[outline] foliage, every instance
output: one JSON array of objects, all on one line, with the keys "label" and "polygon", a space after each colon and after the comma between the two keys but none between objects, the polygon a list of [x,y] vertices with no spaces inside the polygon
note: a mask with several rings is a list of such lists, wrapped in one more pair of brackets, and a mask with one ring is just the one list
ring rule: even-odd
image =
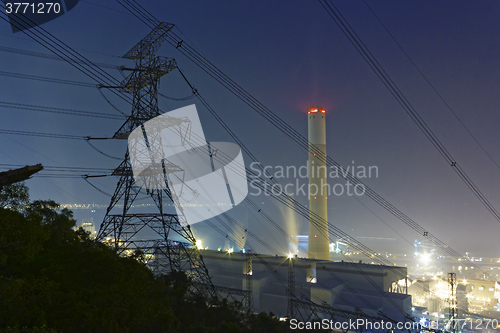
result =
[{"label": "foliage", "polygon": [[20,211],[24,209],[28,205],[29,201],[29,195],[28,188],[23,182],[19,182],[8,186],[0,187],[0,208],[9,208],[16,211]]},{"label": "foliage", "polygon": [[34,202],[27,210],[25,214],[4,209],[0,209],[0,230],[4,230],[0,237],[0,247],[2,251],[0,266],[0,323],[5,327],[38,327],[47,326],[61,332],[120,332],[157,331],[160,327],[169,328],[174,321],[171,310],[164,301],[162,294],[157,292],[161,287],[147,268],[133,259],[122,258],[102,244],[89,240],[86,233],[77,234],[70,228],[75,225],[68,211],[59,212],[53,202]]},{"label": "foliage", "polygon": [[[138,260],[118,256],[114,251],[101,243],[90,239],[83,230],[73,231],[75,223],[69,210],[59,210],[59,205],[52,201],[35,201],[18,205],[9,204],[10,209],[0,208],[0,302],[0,333],[109,332],[281,332],[286,330],[279,321],[266,314],[246,314],[233,304],[222,302],[214,306],[206,300],[191,292],[192,284],[184,273],[175,272],[161,278],[155,278],[149,269]],[[22,205],[23,209],[13,209]]]}]

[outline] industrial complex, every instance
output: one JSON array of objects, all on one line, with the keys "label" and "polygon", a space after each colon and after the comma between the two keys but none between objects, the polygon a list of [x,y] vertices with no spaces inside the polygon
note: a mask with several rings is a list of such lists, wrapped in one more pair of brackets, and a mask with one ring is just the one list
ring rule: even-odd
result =
[{"label": "industrial complex", "polygon": [[[305,101],[287,118],[272,111],[206,59],[172,23],[161,22],[136,2],[118,0],[119,4],[148,27],[148,33],[121,56],[112,56],[130,64],[118,68],[123,77],[118,80],[102,70],[106,64],[92,62],[76,53],[66,60],[64,52],[56,55],[94,80],[98,84],[45,78],[37,80],[96,89],[120,115],[112,116],[66,108],[38,107],[20,103],[5,103],[10,108],[104,118],[121,122],[104,136],[59,135],[37,132],[33,136],[79,140],[112,160],[105,168],[93,168],[79,179],[106,196],[107,206],[100,200],[63,205],[53,204],[72,223],[78,219],[74,243],[88,245],[120,261],[136,266],[157,285],[174,289],[179,281],[186,282],[183,298],[200,302],[201,307],[218,310],[229,302],[234,302],[237,316],[270,313],[273,321],[280,325],[290,324],[291,329],[323,329],[336,332],[493,333],[500,328],[500,256],[477,256],[475,251],[460,253],[453,234],[454,220],[440,218],[414,203],[423,192],[429,202],[445,196],[431,194],[434,185],[422,184],[421,192],[413,191],[422,181],[421,173],[410,181],[397,166],[389,165],[384,181],[392,185],[379,191],[379,169],[374,163],[367,167],[356,164],[352,153],[341,155],[342,164],[332,157],[338,146],[329,148],[329,143],[343,141],[342,135],[352,130],[362,134],[367,128],[352,129],[358,118],[343,128],[333,128],[331,119],[348,117],[328,100],[322,90],[304,97]],[[440,141],[379,62],[330,0],[319,0],[322,7],[381,81],[411,121],[398,125],[396,130],[402,133],[415,124],[453,173],[472,199],[457,199],[458,208],[443,200],[435,204],[457,209],[457,215],[476,204],[500,222],[500,214],[452,155],[446,141]],[[209,104],[176,59],[158,55],[163,44],[183,56],[219,83],[275,131],[267,137],[257,125],[237,115],[230,121]],[[404,158],[408,145],[386,148],[387,142],[399,140],[385,135],[384,128],[378,127],[363,138],[353,150],[358,153],[359,147],[369,146],[362,155],[367,166],[371,157],[378,162],[390,155],[392,163]],[[46,172],[65,172],[65,178],[76,178],[74,172],[83,172],[83,167],[44,166],[37,164],[0,172],[0,190]],[[161,79],[174,73],[185,87],[176,86],[173,96],[189,91],[189,97],[169,97],[159,91]],[[321,73],[305,63],[297,70],[311,72],[311,84],[316,84]],[[408,195],[404,198],[394,189],[400,179],[407,180]],[[109,154],[94,146],[92,142],[111,142],[114,150]],[[427,152],[416,145],[411,147],[417,164]],[[268,144],[267,160],[251,150]],[[159,109],[159,95],[168,100],[169,111]],[[284,135],[290,142],[276,142],[268,138],[275,134]],[[233,128],[235,124],[253,129],[240,135]],[[445,171],[439,169],[432,180],[445,181]],[[6,135],[26,135],[30,132],[3,130]],[[462,242],[467,246],[481,238],[479,234]],[[261,163],[270,160],[284,164],[275,168]],[[76,220],[67,208],[84,211]],[[114,188],[99,183],[100,179],[112,179]],[[232,102],[220,105],[236,115]],[[352,103],[360,101],[358,95],[344,97]],[[380,135],[379,141],[370,148],[372,135]],[[471,225],[486,218],[477,216],[478,221],[464,218]],[[299,131],[291,124],[290,118],[302,126]],[[442,225],[440,239],[433,226]],[[247,146],[248,138],[260,143]],[[276,104],[289,111],[291,105]],[[460,124],[464,124],[445,102]],[[377,233],[380,225],[389,229]],[[1,209],[11,209],[7,201]],[[364,325],[353,328],[353,321]]]}]

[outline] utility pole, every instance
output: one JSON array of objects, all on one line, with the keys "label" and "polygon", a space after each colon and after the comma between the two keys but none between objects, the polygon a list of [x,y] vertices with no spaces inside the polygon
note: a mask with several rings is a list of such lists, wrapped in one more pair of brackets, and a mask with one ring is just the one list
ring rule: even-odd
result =
[{"label": "utility pole", "polygon": [[252,254],[250,251],[245,254],[246,258],[246,280],[247,302],[247,310],[250,312],[254,311],[253,310],[253,267],[252,258]]},{"label": "utility pole", "polygon": [[[217,296],[199,250],[196,246],[196,240],[184,216],[166,212],[166,204],[170,204],[170,208],[179,203],[177,197],[167,184],[164,189],[144,189],[135,182],[128,148],[123,161],[113,172],[119,179],[99,232],[97,238],[111,246],[120,254],[139,251],[151,258],[162,260],[165,264],[156,266],[163,270],[156,272],[162,274],[172,271],[186,271],[194,283],[194,292],[204,295],[209,300]],[[121,68],[130,73],[119,86],[101,86],[100,88],[118,89],[122,92],[131,94],[133,103],[131,115],[112,137],[115,139],[128,139],[129,134],[144,123],[160,115],[157,95],[160,78],[178,67],[174,59],[156,56],[156,52],[167,38],[174,25],[167,23],[159,23],[150,33],[122,57],[135,61],[135,68]],[[152,198],[156,212],[148,213],[132,213],[130,209],[140,193]],[[174,172],[182,172],[182,169],[166,161],[161,161],[150,173],[162,177],[166,183],[168,177]],[[147,242],[148,246],[141,247],[142,243],[135,240],[136,234],[145,229],[149,229],[159,235],[160,241],[154,242],[154,246]],[[155,146],[155,137],[148,137],[150,149],[162,149]],[[171,241],[173,234],[186,241]],[[174,122],[172,126],[181,126],[183,121]]]},{"label": "utility pole", "polygon": [[293,262],[294,258],[292,254],[291,253],[288,257],[289,262],[288,269],[288,308],[287,313],[291,320],[295,317],[294,299],[295,295],[295,271]]}]

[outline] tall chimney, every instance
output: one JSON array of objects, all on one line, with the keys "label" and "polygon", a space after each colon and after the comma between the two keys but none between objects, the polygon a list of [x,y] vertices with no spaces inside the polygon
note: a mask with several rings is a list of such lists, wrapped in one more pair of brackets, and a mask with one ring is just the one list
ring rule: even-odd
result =
[{"label": "tall chimney", "polygon": [[309,211],[310,209],[309,222],[308,258],[313,259],[330,260],[327,215],[327,176],[326,153],[326,133],[325,110],[320,106],[310,108],[308,115],[308,139],[309,143],[308,156],[309,186]]}]

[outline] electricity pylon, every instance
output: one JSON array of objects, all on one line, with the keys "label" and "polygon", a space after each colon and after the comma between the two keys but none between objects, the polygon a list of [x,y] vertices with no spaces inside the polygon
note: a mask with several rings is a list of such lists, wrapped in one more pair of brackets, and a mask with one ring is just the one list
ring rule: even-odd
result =
[{"label": "electricity pylon", "polygon": [[[121,255],[140,253],[141,260],[149,263],[157,273],[166,273],[170,271],[185,271],[194,281],[194,290],[210,299],[217,296],[200,252],[196,247],[196,240],[184,216],[165,212],[165,205],[173,206],[178,204],[177,196],[167,187],[163,189],[144,189],[135,182],[128,149],[123,162],[113,171],[113,175],[118,176],[119,180],[107,210],[97,238],[111,246]],[[167,37],[174,24],[160,23],[142,40],[123,56],[122,58],[135,60],[135,68],[121,68],[132,73],[118,86],[101,86],[101,88],[118,89],[122,92],[131,94],[133,102],[131,115],[113,136],[114,139],[126,139],[133,130],[147,121],[161,115],[158,106],[157,92],[160,78],[177,68],[174,59],[155,56],[158,50]],[[133,213],[129,211],[140,193],[144,193],[152,198],[156,207],[154,213]],[[151,166],[151,177],[158,177],[159,172],[166,179],[172,172],[183,172],[179,167],[166,161],[162,161]],[[152,230],[161,237],[160,241],[139,241],[133,238],[145,229]],[[150,149],[162,149],[155,146],[155,136],[148,137]],[[171,126],[179,126],[186,121],[181,119],[173,119]],[[176,234],[185,241],[174,241],[170,238]],[[120,213],[111,213],[120,209]]]}]

